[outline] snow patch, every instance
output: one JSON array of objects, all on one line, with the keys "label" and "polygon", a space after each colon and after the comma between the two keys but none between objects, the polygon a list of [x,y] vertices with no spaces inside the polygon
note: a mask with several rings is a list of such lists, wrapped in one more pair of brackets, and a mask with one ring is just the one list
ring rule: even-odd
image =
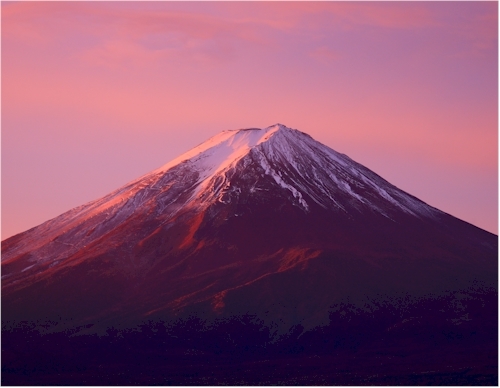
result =
[{"label": "snow patch", "polygon": [[291,185],[286,183],[281,177],[279,173],[278,173],[271,167],[266,158],[260,151],[257,155],[259,155],[259,161],[261,166],[264,170],[266,174],[272,177],[278,185],[285,189],[289,190],[302,206],[307,212],[309,209],[307,202],[303,198],[301,192]]},{"label": "snow patch", "polygon": [[27,267],[22,270],[21,273],[26,271],[30,269],[36,265],[37,264],[33,264],[33,265]]}]

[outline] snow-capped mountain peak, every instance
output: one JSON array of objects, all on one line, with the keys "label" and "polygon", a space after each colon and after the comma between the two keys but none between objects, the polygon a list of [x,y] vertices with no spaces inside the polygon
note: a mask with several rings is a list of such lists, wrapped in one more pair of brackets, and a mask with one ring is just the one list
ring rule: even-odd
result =
[{"label": "snow-capped mountain peak", "polygon": [[[392,185],[376,174],[347,157],[316,141],[307,134],[280,124],[276,124],[263,129],[254,128],[223,131],[163,166],[128,184],[104,197],[71,210],[33,229],[25,239],[26,244],[19,246],[3,256],[3,260],[24,253],[26,247],[47,247],[38,251],[34,260],[43,262],[50,257],[42,252],[50,251],[52,260],[65,257],[134,218],[139,217],[164,225],[176,219],[177,215],[187,212],[201,214],[215,205],[249,208],[272,204],[278,208],[290,206],[306,214],[327,212],[335,217],[342,217],[348,220],[362,219],[367,215],[374,215],[394,224],[400,217],[433,218],[443,213]],[[239,210],[235,213],[239,217],[245,215],[245,211]]]},{"label": "snow-capped mountain peak", "polygon": [[[200,204],[209,204],[213,202],[239,201],[242,192],[248,192],[255,195],[256,191],[273,190],[267,185],[274,184],[277,192],[297,206],[307,212],[313,202],[323,208],[349,213],[353,211],[362,212],[368,208],[389,218],[394,210],[417,216],[431,216],[437,211],[415,198],[403,192],[380,177],[376,174],[343,155],[316,141],[309,135],[281,124],[276,124],[263,129],[253,128],[224,131],[218,134],[155,171],[154,174],[161,175],[184,164],[186,168],[179,168],[185,173],[189,171],[197,174],[197,181],[193,189],[190,201]],[[247,187],[234,183],[237,177],[247,181]]]},{"label": "snow-capped mountain peak", "polygon": [[223,131],[164,165],[154,172],[163,172],[167,171],[178,164],[188,160],[196,161],[200,160],[202,166],[209,166],[213,173],[220,171],[247,154],[251,148],[266,141],[275,133],[280,130],[291,130],[281,124],[277,124],[263,129],[253,128]]}]

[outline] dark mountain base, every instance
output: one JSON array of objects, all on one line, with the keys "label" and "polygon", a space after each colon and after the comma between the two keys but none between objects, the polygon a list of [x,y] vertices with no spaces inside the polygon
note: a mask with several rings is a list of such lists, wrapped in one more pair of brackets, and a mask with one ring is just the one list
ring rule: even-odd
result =
[{"label": "dark mountain base", "polygon": [[26,327],[2,331],[2,385],[498,385],[497,294],[490,294],[470,298],[459,307],[462,319],[455,318],[450,312],[450,300],[426,301],[403,312],[382,308],[373,313],[358,312],[346,305],[332,314],[329,326],[305,332],[297,325],[286,335],[278,336],[255,317],[247,316],[216,322],[208,326],[197,318],[180,321],[173,325],[151,322],[133,331],[108,330],[108,336],[74,335],[68,332],[42,335],[34,328]]}]

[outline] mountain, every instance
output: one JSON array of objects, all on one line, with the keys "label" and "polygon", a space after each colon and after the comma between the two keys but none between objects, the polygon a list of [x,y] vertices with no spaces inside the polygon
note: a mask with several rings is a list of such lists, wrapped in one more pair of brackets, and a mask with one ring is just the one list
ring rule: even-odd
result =
[{"label": "mountain", "polygon": [[375,322],[384,322],[382,330],[403,331],[421,321],[456,327],[495,325],[495,315],[483,316],[497,295],[497,236],[487,232],[430,206],[396,187],[362,165],[318,142],[305,133],[277,124],[264,129],[255,128],[224,131],[163,166],[102,198],[73,209],[51,220],[2,242],[2,326],[5,333],[29,323],[43,333],[76,333],[80,336],[134,328],[149,322],[178,322],[195,317],[206,324],[250,317],[276,336],[284,338],[299,327],[302,338],[338,323],[345,317],[379,317]]}]

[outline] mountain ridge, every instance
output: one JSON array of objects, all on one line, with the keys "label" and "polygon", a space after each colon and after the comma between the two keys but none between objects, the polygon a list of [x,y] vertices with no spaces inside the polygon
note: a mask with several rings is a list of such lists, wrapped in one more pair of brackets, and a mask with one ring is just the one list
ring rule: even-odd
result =
[{"label": "mountain ridge", "polygon": [[[302,190],[296,188],[298,182],[293,179],[285,181],[279,168],[270,166],[276,161],[270,159],[276,154],[286,162],[293,163],[293,153],[290,149],[291,140],[289,134],[299,134],[308,140],[315,141],[308,135],[279,124],[262,129],[247,129],[223,131],[159,168],[125,185],[106,196],[70,210],[59,216],[21,234],[41,230],[31,238],[30,243],[24,244],[29,250],[51,243],[54,238],[95,218],[90,228],[90,233],[101,226],[103,221],[112,227],[120,223],[113,222],[113,218],[123,219],[140,210],[141,200],[148,195],[147,191],[172,191],[174,185],[182,186],[183,175],[196,175],[195,179],[191,179],[186,187],[180,187],[179,196],[188,195],[166,218],[166,222],[174,217],[177,211],[183,207],[191,207],[202,208],[231,197],[237,197],[241,189],[231,185],[227,175],[232,173],[238,163],[252,163],[244,159],[250,157],[254,159],[266,176],[271,176],[276,184],[286,192],[290,191],[292,204],[308,211],[309,205],[302,197],[302,192],[307,192],[302,178]],[[325,208],[331,207],[331,203],[325,203],[321,197],[328,198],[338,210],[346,211],[332,196],[328,190],[321,189],[321,183],[316,182],[316,190],[308,193],[313,201]],[[352,190],[347,180],[341,180],[329,173],[320,178],[333,180],[335,184],[360,202],[366,202]],[[329,157],[333,155],[333,160],[344,167],[354,163],[351,159],[324,146]],[[59,241],[51,245],[66,245],[67,249],[53,249],[49,249],[49,254],[53,259],[53,252],[62,250],[65,255],[75,243]],[[13,254],[23,254],[24,249],[20,248],[3,253],[2,262],[8,263]],[[382,197],[402,208],[406,208],[390,197],[386,190],[378,188]],[[182,171],[174,172],[174,177],[162,182],[169,170],[181,167]],[[162,213],[168,206],[169,199],[158,204],[158,213]],[[262,189],[255,186],[245,188],[253,193]],[[368,170],[370,175],[386,184],[385,180]],[[272,142],[272,138],[282,134],[281,142]],[[16,241],[16,236],[5,240],[5,246],[9,247],[9,241]],[[402,192],[408,198],[423,204],[420,200]],[[309,149],[306,157],[314,159]],[[291,174],[296,173],[300,168],[294,165],[295,169]],[[109,208],[115,212],[107,215]],[[22,271],[29,270],[30,266],[26,266]],[[319,180],[315,172],[313,179]],[[80,243],[81,247],[85,248],[85,243]],[[411,209],[404,209],[408,212],[413,213]],[[357,163],[353,167],[361,167]],[[430,207],[434,211],[438,210]]]},{"label": "mountain ridge", "polygon": [[[136,323],[154,316],[161,320],[199,309],[207,316],[220,316],[238,310],[238,299],[261,315],[266,314],[259,306],[287,301],[288,307],[268,318],[282,320],[284,330],[306,318],[295,317],[298,304],[317,319],[309,320],[308,328],[328,320],[329,308],[357,293],[360,307],[367,295],[373,298],[375,291],[393,299],[401,293],[414,294],[421,288],[435,294],[463,287],[478,279],[488,287],[494,283],[493,260],[496,237],[436,209],[399,189],[365,167],[316,141],[302,132],[277,124],[266,128],[223,131],[163,166],[94,201],[73,209],[36,227],[2,242],[2,286],[3,316],[14,321],[57,316],[87,324],[110,320],[117,324],[130,315]],[[325,295],[313,310],[306,308],[308,299],[317,297],[322,291]],[[364,282],[362,292],[339,278],[339,272],[354,282]],[[292,285],[305,276],[303,295],[296,295]],[[419,279],[430,284],[421,287],[412,280],[418,274]],[[340,285],[331,284],[328,277],[338,279]],[[70,307],[77,301],[86,308]],[[254,301],[252,295],[262,295]]]}]

